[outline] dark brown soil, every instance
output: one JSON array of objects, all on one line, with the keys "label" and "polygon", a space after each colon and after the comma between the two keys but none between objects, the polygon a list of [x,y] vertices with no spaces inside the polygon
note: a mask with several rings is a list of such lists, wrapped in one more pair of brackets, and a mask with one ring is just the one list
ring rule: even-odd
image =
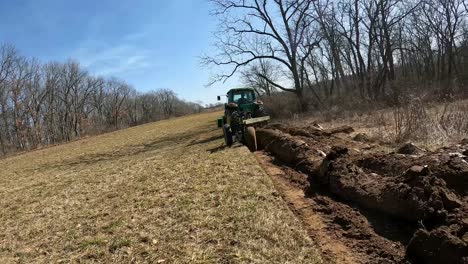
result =
[{"label": "dark brown soil", "polygon": [[257,158],[274,181],[276,187],[293,212],[302,220],[305,227],[322,252],[324,263],[407,263],[405,256],[405,248],[415,227],[404,222],[391,221],[377,214],[371,213],[365,214],[355,206],[343,202],[328,193],[321,190],[316,186],[309,187],[306,175],[291,168],[263,152],[256,152]]},{"label": "dark brown soil", "polygon": [[444,149],[434,152],[419,156],[404,155],[392,153],[388,154],[380,154],[363,157],[358,161],[358,165],[367,171],[372,171],[384,176],[397,176],[402,174],[409,168],[416,165],[419,166],[427,166],[430,172],[429,174],[444,180],[448,188],[452,189],[462,195],[467,195],[466,191],[468,190],[468,163],[466,157],[462,157],[461,150],[458,152],[450,152]]},{"label": "dark brown soil", "polygon": [[349,133],[352,129],[321,130],[315,127],[290,128],[277,125],[272,129],[258,129],[257,134],[259,147],[264,149],[282,163],[283,179],[292,186],[305,188],[310,205],[315,213],[326,220],[326,230],[334,230],[342,234],[336,239],[343,239],[353,252],[366,255],[368,260],[361,263],[400,263],[407,260],[417,263],[468,263],[468,207],[467,203],[468,179],[468,162],[465,154],[467,147],[463,144],[446,148],[433,152],[424,151],[408,143],[397,151],[408,154],[392,153],[382,153],[374,150],[378,145],[357,141],[353,141],[351,137],[336,137],[334,132],[341,133]]}]

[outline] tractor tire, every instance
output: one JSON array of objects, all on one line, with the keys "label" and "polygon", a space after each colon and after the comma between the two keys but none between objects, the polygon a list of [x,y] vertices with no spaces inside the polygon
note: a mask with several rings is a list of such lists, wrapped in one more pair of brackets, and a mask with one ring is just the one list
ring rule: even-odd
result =
[{"label": "tractor tire", "polygon": [[226,146],[231,147],[233,143],[233,138],[231,130],[229,125],[227,124],[226,123],[223,127],[223,130],[224,138]]},{"label": "tractor tire", "polygon": [[249,126],[249,127],[246,128],[245,139],[245,143],[251,152],[253,152],[257,151],[257,147],[256,132],[254,127]]}]

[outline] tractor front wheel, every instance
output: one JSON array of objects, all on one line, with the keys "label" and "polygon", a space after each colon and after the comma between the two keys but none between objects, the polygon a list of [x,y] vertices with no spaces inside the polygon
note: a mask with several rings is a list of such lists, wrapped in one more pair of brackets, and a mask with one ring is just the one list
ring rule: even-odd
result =
[{"label": "tractor front wheel", "polygon": [[245,139],[246,146],[253,152],[257,150],[257,143],[256,136],[256,132],[254,127],[249,126],[249,127],[246,128]]},{"label": "tractor front wheel", "polygon": [[233,142],[233,136],[229,125],[227,124],[226,123],[223,127],[223,131],[225,143],[228,147],[232,146]]}]

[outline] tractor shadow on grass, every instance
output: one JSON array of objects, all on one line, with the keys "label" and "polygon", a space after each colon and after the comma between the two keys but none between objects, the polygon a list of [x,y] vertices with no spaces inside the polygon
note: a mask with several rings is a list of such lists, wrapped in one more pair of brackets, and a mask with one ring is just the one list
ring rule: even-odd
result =
[{"label": "tractor shadow on grass", "polygon": [[209,138],[197,140],[191,142],[188,146],[192,146],[197,145],[209,143],[213,141],[215,141],[223,138],[223,135],[216,135],[209,137]]},{"label": "tractor shadow on grass", "polygon": [[210,154],[216,153],[222,151],[227,148],[227,146],[223,144],[223,145],[218,146],[213,148],[208,149],[207,151],[211,153]]},{"label": "tractor shadow on grass", "polygon": [[233,148],[238,148],[244,146],[241,144],[236,144],[230,147],[227,146],[223,143],[222,145],[212,148],[206,150],[209,152],[210,152],[210,154],[216,153],[222,151],[226,149]]},{"label": "tractor shadow on grass", "polygon": [[[92,166],[97,163],[104,162],[113,162],[116,160],[127,157],[140,155],[143,154],[160,149],[164,149],[178,143],[171,138],[162,138],[155,140],[142,144],[134,145],[129,145],[114,149],[104,152],[92,153],[81,156],[76,156],[72,158],[69,158],[51,163],[42,164],[39,168],[45,167],[49,169],[57,169],[62,170],[80,166]],[[30,170],[36,170],[38,168],[34,168]]]},{"label": "tractor shadow on grass", "polygon": [[[127,157],[141,155],[150,152],[160,150],[180,144],[185,145],[187,141],[191,140],[193,138],[197,138],[214,130],[203,127],[198,131],[194,132],[188,131],[180,133],[176,133],[152,140],[148,140],[146,143],[123,145],[106,151],[95,153],[91,153],[79,156],[75,156],[58,161],[56,160],[50,163],[42,164],[37,168],[32,168],[29,170],[33,171],[41,167],[45,167],[51,169],[65,169],[78,166],[89,166],[101,162],[115,161],[116,160]],[[210,141],[216,140],[212,137]],[[193,143],[188,144],[193,146]],[[199,141],[198,144],[202,144]]]}]

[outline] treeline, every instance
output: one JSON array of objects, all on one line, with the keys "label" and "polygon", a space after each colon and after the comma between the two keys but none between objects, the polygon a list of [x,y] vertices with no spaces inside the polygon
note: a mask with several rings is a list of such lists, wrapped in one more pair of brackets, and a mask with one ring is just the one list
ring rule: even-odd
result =
[{"label": "treeline", "polygon": [[444,97],[462,94],[467,95],[468,77],[468,4],[465,0],[261,0],[212,0],[215,6],[213,13],[219,17],[220,27],[215,36],[218,55],[204,57],[204,63],[221,66],[225,71],[215,77],[212,82],[223,81],[237,73],[241,73],[246,84],[255,87],[261,92],[269,95],[273,89],[295,93],[304,111],[311,105],[321,109],[329,107],[332,103],[339,104],[350,102],[382,102],[393,105],[408,94],[428,94]]},{"label": "treeline", "polygon": [[200,105],[183,101],[172,91],[167,89],[162,89],[145,93],[140,93],[124,81],[113,77],[107,78],[93,75],[81,67],[78,62],[70,60],[64,63],[53,62],[42,64],[35,59],[21,56],[13,45],[5,44],[0,46],[0,155],[19,150],[26,150],[36,148],[40,146],[68,141],[90,134],[95,134],[144,123],[202,111]]}]

